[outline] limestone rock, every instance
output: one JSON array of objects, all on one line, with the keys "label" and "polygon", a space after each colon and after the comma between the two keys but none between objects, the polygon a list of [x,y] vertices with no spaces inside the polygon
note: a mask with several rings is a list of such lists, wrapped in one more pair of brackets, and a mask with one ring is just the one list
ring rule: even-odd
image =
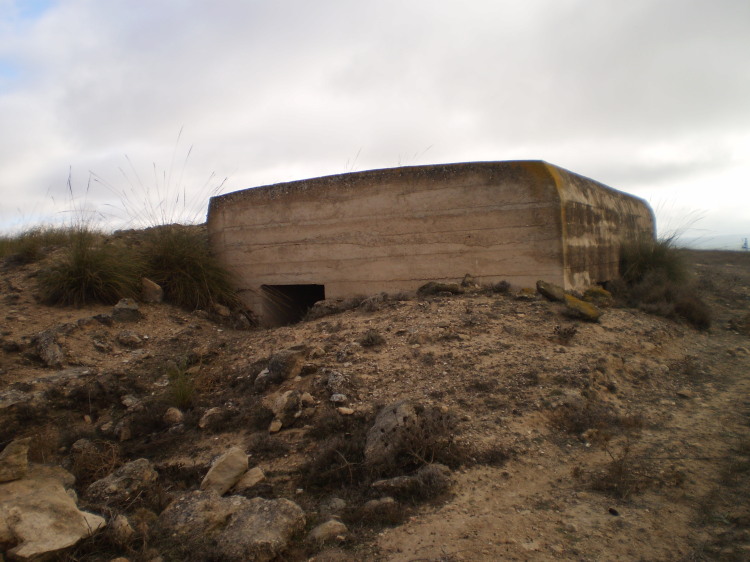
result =
[{"label": "limestone rock", "polygon": [[135,533],[135,532],[128,519],[124,514],[119,514],[113,518],[110,523],[110,530],[115,541],[120,544],[124,544],[128,543]]},{"label": "limestone rock", "polygon": [[132,322],[137,321],[143,318],[143,314],[140,312],[138,304],[132,299],[124,298],[119,301],[114,307],[112,311],[112,316],[113,320],[121,322]]},{"label": "limestone rock", "polygon": [[85,496],[90,502],[101,504],[122,504],[127,502],[143,491],[157,479],[158,475],[150,461],[142,458],[125,464],[106,477],[94,482],[86,489]]},{"label": "limestone rock", "polygon": [[223,318],[229,318],[231,315],[231,310],[226,306],[218,303],[214,303],[212,307],[214,313]]},{"label": "limestone rock", "polygon": [[295,377],[301,373],[307,353],[307,346],[303,345],[298,345],[274,354],[270,359],[268,365],[269,377],[271,384],[276,384]]},{"label": "limestone rock", "polygon": [[199,428],[204,429],[209,429],[214,428],[224,420],[226,411],[220,407],[212,407],[205,412],[198,423]]},{"label": "limestone rock", "polygon": [[533,301],[537,299],[537,294],[535,290],[529,287],[524,287],[519,290],[515,295],[515,299],[521,301]]},{"label": "limestone rock", "polygon": [[341,516],[346,508],[347,506],[347,502],[341,498],[335,497],[331,497],[319,505],[319,512],[326,517]]},{"label": "limestone rock", "polygon": [[280,394],[274,394],[270,395],[264,399],[264,405],[270,409],[278,420],[285,426],[289,426],[293,424],[296,419],[300,417],[301,413],[302,405],[301,393],[296,390],[290,390]]},{"label": "limestone rock", "polygon": [[565,299],[565,292],[563,288],[557,285],[540,280],[536,282],[537,291],[550,301],[559,302],[563,302]]},{"label": "limestone rock", "polygon": [[147,278],[142,278],[141,300],[145,303],[160,303],[163,299],[163,288],[158,284]]},{"label": "limestone rock", "polygon": [[177,425],[183,422],[184,418],[182,411],[175,407],[169,407],[166,411],[163,417],[164,422],[170,425]]},{"label": "limestone rock", "polygon": [[124,347],[133,348],[138,348],[143,346],[143,339],[134,332],[125,330],[118,333],[116,337],[118,343]]},{"label": "limestone rock", "polygon": [[448,490],[452,483],[451,473],[449,468],[441,464],[435,463],[428,464],[419,469],[414,475],[404,476],[399,476],[374,482],[371,486],[378,491],[398,495],[412,495],[416,494],[427,495],[434,495],[442,493]]},{"label": "limestone rock", "polygon": [[305,518],[303,510],[295,503],[285,499],[271,500],[260,498],[247,499],[241,496],[220,497],[209,491],[195,491],[186,494],[176,500],[163,511],[159,518],[162,528],[187,544],[215,544],[213,555],[217,558],[230,561],[268,561],[281,554],[287,547],[292,536],[304,528]]},{"label": "limestone rock", "polygon": [[28,467],[28,453],[30,438],[23,438],[14,440],[6,446],[0,454],[0,482],[5,482],[20,479],[27,475]]},{"label": "limestone rock", "polygon": [[384,408],[379,412],[372,427],[367,434],[365,449],[365,459],[368,464],[381,464],[390,462],[400,450],[406,438],[413,433],[418,424],[418,415],[414,404],[408,401],[399,401]]},{"label": "limestone rock", "polygon": [[65,358],[65,354],[57,341],[57,335],[55,330],[45,330],[34,337],[33,341],[37,354],[46,367],[58,368],[62,367]]},{"label": "limestone rock", "polygon": [[601,312],[597,307],[590,303],[579,299],[571,295],[565,294],[565,303],[569,315],[579,318],[586,321],[595,322],[600,318]]},{"label": "limestone rock", "polygon": [[218,495],[222,495],[234,486],[247,471],[248,467],[248,458],[246,453],[238,447],[233,447],[220,456],[213,462],[211,467],[201,483],[200,490],[214,490]]},{"label": "limestone rock", "polygon": [[335,519],[331,519],[313,528],[308,535],[308,541],[314,543],[321,544],[332,541],[341,541],[345,540],[348,530],[345,524]]},{"label": "limestone rock", "polygon": [[50,554],[71,546],[106,525],[105,519],[97,515],[79,510],[74,500],[66,492],[59,480],[47,478],[33,479],[26,478],[11,482],[0,484],[0,545],[11,548],[7,552],[13,559],[26,560],[39,560]]},{"label": "limestone rock", "polygon": [[235,485],[234,490],[241,492],[249,489],[265,481],[266,477],[264,471],[259,467],[254,467],[243,474]]},{"label": "limestone rock", "polygon": [[462,280],[460,287],[467,289],[476,289],[480,287],[480,286],[472,275],[467,272]]},{"label": "limestone rock", "polygon": [[603,308],[612,306],[614,299],[611,293],[600,286],[596,285],[588,288],[583,295],[583,300],[591,303],[598,307],[602,307]]},{"label": "limestone rock", "polygon": [[417,289],[417,294],[420,296],[426,296],[444,293],[451,294],[461,294],[465,291],[459,284],[455,283],[428,282]]}]

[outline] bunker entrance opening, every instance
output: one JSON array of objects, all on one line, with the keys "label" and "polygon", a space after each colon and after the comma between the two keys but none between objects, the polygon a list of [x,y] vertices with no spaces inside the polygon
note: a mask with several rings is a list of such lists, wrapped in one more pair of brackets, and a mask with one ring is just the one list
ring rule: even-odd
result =
[{"label": "bunker entrance opening", "polygon": [[325,285],[309,284],[302,285],[261,285],[264,300],[263,317],[264,323],[270,326],[280,326],[292,324],[300,321],[311,307],[318,301],[325,299]]}]

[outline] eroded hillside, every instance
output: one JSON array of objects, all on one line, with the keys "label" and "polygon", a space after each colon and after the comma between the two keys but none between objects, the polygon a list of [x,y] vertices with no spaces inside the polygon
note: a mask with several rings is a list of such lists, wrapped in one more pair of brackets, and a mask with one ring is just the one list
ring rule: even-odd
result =
[{"label": "eroded hillside", "polygon": [[[357,308],[273,330],[236,330],[214,313],[185,311],[166,304],[138,304],[138,312],[113,312],[112,307],[60,308],[36,304],[35,275],[45,264],[5,266],[0,284],[3,307],[0,406],[0,443],[28,436],[31,462],[63,466],[75,475],[79,508],[104,516],[108,526],[57,555],[61,560],[109,560],[119,555],[134,560],[228,559],[233,551],[220,545],[232,535],[181,536],[173,502],[198,488],[217,457],[233,449],[245,454],[257,478],[244,487],[232,483],[223,496],[292,501],[304,516],[288,526],[290,538],[257,556],[285,560],[647,560],[746,559],[750,548],[750,404],[748,391],[750,359],[750,262],[746,253],[691,253],[715,321],[707,332],[630,308],[607,307],[597,323],[569,318],[564,306],[539,296],[470,288],[462,295],[366,299]],[[93,483],[143,457],[156,472],[129,490],[100,494]],[[414,424],[381,443],[391,456],[377,457],[372,428],[385,422],[378,414],[398,403],[407,404]],[[332,520],[346,525],[311,539],[309,532]],[[217,503],[209,508],[231,527],[235,519]],[[132,532],[118,533],[117,515],[124,515]]]}]

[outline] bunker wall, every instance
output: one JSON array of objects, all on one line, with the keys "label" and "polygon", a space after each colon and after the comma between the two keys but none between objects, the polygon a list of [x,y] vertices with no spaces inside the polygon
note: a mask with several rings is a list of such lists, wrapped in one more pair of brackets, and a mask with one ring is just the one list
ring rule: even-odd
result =
[{"label": "bunker wall", "polygon": [[239,279],[247,303],[257,309],[259,289],[262,285],[323,284],[328,298],[414,290],[429,280],[454,281],[471,272],[480,282],[492,283],[505,279],[516,285],[532,285],[539,277],[563,285],[560,203],[556,187],[547,174],[545,183],[538,183],[538,163],[515,163],[501,167],[469,164],[397,169],[323,178],[248,190],[213,199],[209,216],[209,230],[213,248]]}]

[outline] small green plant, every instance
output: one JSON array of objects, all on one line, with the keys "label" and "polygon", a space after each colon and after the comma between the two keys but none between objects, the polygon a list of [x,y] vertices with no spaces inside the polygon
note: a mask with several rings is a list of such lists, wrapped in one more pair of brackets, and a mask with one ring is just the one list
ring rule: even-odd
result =
[{"label": "small green plant", "polygon": [[85,224],[76,226],[70,229],[68,243],[61,256],[48,268],[41,271],[38,280],[41,300],[46,304],[81,306],[92,303],[115,304],[120,298],[137,296],[140,285],[140,265],[137,258],[125,248],[114,244],[105,243],[103,235]]},{"label": "small green plant", "polygon": [[145,276],[162,286],[167,301],[187,309],[205,309],[214,304],[235,305],[237,301],[230,274],[210,251],[207,234],[204,228],[175,225],[168,225],[149,229],[144,232],[143,257],[145,264]]},{"label": "small green plant", "polygon": [[169,382],[169,388],[171,403],[179,409],[187,409],[193,406],[195,395],[195,383],[191,376],[187,371],[187,361],[182,359],[179,363],[175,362],[169,362],[167,369],[167,375]]}]

